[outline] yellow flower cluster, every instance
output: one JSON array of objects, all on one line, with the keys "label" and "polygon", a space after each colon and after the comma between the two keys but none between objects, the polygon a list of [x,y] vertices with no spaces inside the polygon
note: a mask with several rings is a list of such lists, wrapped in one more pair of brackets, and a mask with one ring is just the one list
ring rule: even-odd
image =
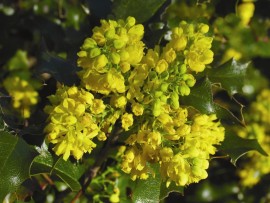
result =
[{"label": "yellow flower cluster", "polygon": [[141,60],[143,56],[144,44],[141,40],[144,33],[144,26],[140,24],[135,25],[136,21],[134,17],[128,17],[126,21],[120,20],[116,21],[110,20],[109,21],[101,20],[101,26],[93,28],[93,34],[91,38],[87,38],[84,42],[79,53],[78,65],[83,69],[78,73],[81,78],[82,84],[87,90],[107,95],[112,92],[115,93],[123,93],[126,91],[125,80],[123,75],[130,70],[131,66],[137,65]]},{"label": "yellow flower cluster", "polygon": [[[194,77],[191,73],[192,71],[199,72],[203,71],[205,69],[205,65],[211,63],[213,59],[213,52],[209,49],[211,48],[212,38],[205,36],[209,29],[208,25],[200,23],[201,24],[187,24],[184,20],[180,25],[172,30],[171,39],[164,48],[157,46],[153,49],[148,49],[146,55],[142,58],[141,63],[133,68],[128,79],[129,85],[127,94],[127,98],[134,106],[138,107],[138,105],[145,106],[151,106],[154,116],[160,115],[164,109],[164,105],[169,104],[173,108],[179,108],[179,96],[190,95],[190,87],[194,86],[196,81]],[[133,112],[138,110],[132,109]]]},{"label": "yellow flower cluster", "polygon": [[[256,101],[252,103],[249,112],[245,116],[249,123],[246,128],[237,131],[240,137],[251,139],[257,139],[259,143],[266,152],[266,153],[270,154],[270,133],[269,135],[270,129],[270,89],[264,89],[257,97]],[[242,165],[239,169],[238,173],[241,179],[241,184],[248,187],[252,187],[260,181],[261,177],[265,175],[270,173],[270,159],[268,156],[264,156],[255,151],[251,151],[247,153],[247,160]]]},{"label": "yellow flower cluster", "polygon": [[38,81],[31,77],[31,72],[29,71],[30,65],[29,61],[27,57],[27,52],[22,50],[17,50],[14,56],[8,61],[4,67],[4,71],[7,71],[7,77],[3,81],[3,86],[11,97],[12,103],[13,108],[18,112],[19,112],[22,118],[29,118],[31,114],[32,107],[38,103],[38,94],[37,90],[41,87]]},{"label": "yellow flower cluster", "polygon": [[71,154],[73,156],[78,160],[82,158],[83,154],[87,152],[89,153],[97,146],[92,140],[96,137],[100,140],[106,140],[106,136],[98,124],[97,118],[103,114],[106,107],[102,100],[94,98],[92,94],[82,89],[80,89],[74,86],[70,87],[61,86],[57,90],[56,94],[49,97],[49,101],[53,104],[45,107],[45,112],[49,114],[48,120],[49,122],[45,129],[49,142],[55,144],[54,150],[57,155],[63,155],[63,159],[67,160]]},{"label": "yellow flower cluster", "polygon": [[13,108],[20,112],[21,116],[24,118],[29,118],[31,113],[31,107],[38,103],[38,93],[34,88],[32,84],[27,80],[22,79],[19,77],[15,76],[11,76],[9,77],[8,77],[4,80],[3,85],[4,87],[12,98],[12,102]]},{"label": "yellow flower cluster", "polygon": [[171,182],[175,182],[176,185],[183,186],[199,181],[207,177],[206,169],[208,168],[210,155],[214,154],[216,150],[215,145],[219,144],[224,138],[224,129],[218,121],[215,115],[204,115],[198,114],[193,117],[192,120],[188,120],[188,109],[178,108],[174,110],[171,110],[158,116],[152,123],[150,122],[144,124],[137,134],[132,134],[126,142],[128,146],[123,156],[123,160],[121,166],[123,171],[130,174],[132,179],[147,179],[151,171],[146,163],[158,163],[160,166],[160,172],[163,180],[167,182],[167,187]]},{"label": "yellow flower cluster", "polygon": [[[168,184],[173,181],[178,185],[186,185],[206,178],[209,156],[215,153],[214,144],[218,144],[224,139],[224,129],[216,119],[215,115],[197,115],[189,122],[187,109],[180,108],[179,96],[190,95],[190,88],[197,82],[191,72],[201,72],[213,59],[211,48],[212,38],[205,36],[209,28],[204,24],[190,24],[183,22],[172,31],[171,39],[165,47],[156,46],[152,49],[148,49],[144,56],[144,43],[141,41],[144,33],[144,26],[136,23],[134,17],[128,17],[125,21],[101,20],[101,26],[93,28],[93,35],[85,40],[78,54],[78,64],[82,69],[78,74],[81,80],[81,88],[74,88],[60,87],[55,96],[50,96],[51,106],[47,107],[49,123],[45,130],[51,143],[55,144],[54,150],[58,156],[62,154],[65,160],[71,155],[78,159],[82,157],[84,153],[89,152],[97,145],[92,141],[96,137],[102,140],[106,139],[105,133],[111,133],[113,128],[119,127],[118,131],[128,135],[127,143],[128,147],[123,156],[122,167],[123,171],[130,174],[133,181],[137,178],[147,179],[149,171],[147,164],[156,163],[160,164],[160,169],[163,178]],[[183,159],[186,166],[178,163],[179,157]],[[186,176],[186,180],[180,178]]]},{"label": "yellow flower cluster", "polygon": [[191,70],[196,72],[200,72],[204,71],[206,65],[212,63],[214,54],[213,53],[210,49],[212,45],[213,38],[205,36],[205,35],[209,30],[209,26],[205,24],[188,24],[185,22],[180,23],[183,32],[178,30],[176,35],[186,35],[189,40],[190,45],[187,50],[184,51],[185,59],[185,63]]}]

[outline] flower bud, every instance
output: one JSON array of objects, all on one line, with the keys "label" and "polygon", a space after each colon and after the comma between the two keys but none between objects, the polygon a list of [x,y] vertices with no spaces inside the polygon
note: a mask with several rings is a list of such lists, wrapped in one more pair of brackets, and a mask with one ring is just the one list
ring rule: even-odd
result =
[{"label": "flower bud", "polygon": [[117,39],[113,41],[113,44],[115,49],[119,49],[123,48],[126,44],[123,40],[119,39]]},{"label": "flower bud", "polygon": [[115,36],[115,29],[109,29],[109,30],[105,32],[105,37],[108,39],[113,39]]},{"label": "flower bud", "polygon": [[160,88],[162,92],[166,92],[168,90],[169,84],[167,83],[163,83]]},{"label": "flower bud", "polygon": [[129,16],[126,20],[126,22],[127,26],[131,27],[135,25],[136,21],[137,20],[133,17],[131,17]]},{"label": "flower bud", "polygon": [[101,54],[101,50],[98,48],[94,48],[90,50],[89,55],[90,58],[93,58],[100,55]]},{"label": "flower bud", "polygon": [[111,55],[111,60],[113,64],[119,64],[120,60],[120,55],[118,53],[114,52],[112,52]]},{"label": "flower bud", "polygon": [[173,109],[178,109],[179,107],[179,95],[175,92],[173,92],[170,96],[171,101],[171,105]]},{"label": "flower bud", "polygon": [[87,57],[87,52],[85,51],[81,51],[76,54],[80,57]]},{"label": "flower bud", "polygon": [[162,96],[163,94],[163,92],[161,91],[155,91],[154,96],[156,98],[158,98]]},{"label": "flower bud", "polygon": [[97,46],[97,44],[95,40],[91,38],[87,38],[84,42],[82,48],[86,50],[88,49],[95,48],[93,47]]},{"label": "flower bud", "polygon": [[163,59],[162,59],[158,61],[155,68],[156,72],[160,74],[166,70],[167,70],[168,66],[168,63]]},{"label": "flower bud", "polygon": [[157,117],[161,114],[162,111],[161,110],[161,101],[162,100],[158,99],[154,102],[153,109],[153,114],[156,118]]},{"label": "flower bud", "polygon": [[186,64],[182,64],[180,67],[180,74],[182,74],[186,73],[187,69]]}]

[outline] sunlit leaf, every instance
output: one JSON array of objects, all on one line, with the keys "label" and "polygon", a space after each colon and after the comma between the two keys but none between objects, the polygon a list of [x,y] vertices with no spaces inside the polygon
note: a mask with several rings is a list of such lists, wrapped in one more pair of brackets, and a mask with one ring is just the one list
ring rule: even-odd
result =
[{"label": "sunlit leaf", "polygon": [[247,68],[249,64],[250,63],[240,63],[233,59],[225,63],[219,67],[210,69],[208,73],[209,80],[213,83],[221,84],[220,85],[221,87],[228,91],[228,93],[232,96],[233,94],[241,92],[244,85],[244,81],[246,73]]},{"label": "sunlit leaf", "polygon": [[31,175],[35,175],[43,173],[54,174],[60,177],[73,191],[77,191],[81,189],[81,186],[78,180],[80,178],[84,171],[84,167],[81,165],[73,163],[70,161],[64,161],[62,158],[56,157],[52,155],[47,151],[42,151],[42,153],[34,159],[31,169]]},{"label": "sunlit leaf", "polygon": [[151,169],[153,170],[154,176],[152,176],[153,174],[149,174],[149,178],[145,180],[137,180],[134,185],[132,189],[133,189],[132,198],[133,202],[139,203],[143,202],[148,203],[156,203],[165,198],[172,192],[177,192],[182,194],[184,188],[180,186],[176,186],[173,182],[167,187],[165,182],[162,179],[159,170],[159,164],[153,164],[155,165],[151,165]]},{"label": "sunlit leaf", "polygon": [[154,170],[155,168],[155,176],[153,176],[150,174],[149,173],[149,178],[145,180],[138,180],[136,181],[132,197],[134,203],[154,203],[159,202],[160,191],[161,183],[161,178],[157,168],[159,167],[157,166],[153,167]]}]

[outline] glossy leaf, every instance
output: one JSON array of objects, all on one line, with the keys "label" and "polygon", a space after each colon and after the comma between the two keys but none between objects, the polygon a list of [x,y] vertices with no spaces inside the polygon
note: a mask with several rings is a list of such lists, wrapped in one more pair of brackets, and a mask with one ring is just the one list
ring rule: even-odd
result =
[{"label": "glossy leaf", "polygon": [[137,1],[131,0],[115,0],[113,3],[113,7],[112,11],[116,19],[126,19],[128,16],[132,16],[136,18],[137,22],[141,23],[146,21],[152,17],[157,11],[165,2],[167,0],[146,0],[148,1],[142,0],[135,0]]},{"label": "glossy leaf", "polygon": [[197,81],[196,85],[192,88],[191,89],[190,95],[182,97],[181,98],[180,103],[185,104],[183,105],[191,106],[198,110],[202,113],[208,114],[215,113],[215,108],[213,100],[213,96],[212,92],[211,83],[208,78],[204,78],[198,81]]},{"label": "glossy leaf", "polygon": [[153,176],[150,174],[149,173],[149,178],[145,180],[137,180],[135,185],[132,198],[134,203],[154,203],[159,202],[159,198],[161,182],[161,178],[159,172],[155,172],[155,176]]},{"label": "glossy leaf", "polygon": [[161,185],[160,196],[160,200],[164,199],[164,198],[168,197],[168,195],[172,192],[176,192],[182,194],[184,194],[184,187],[182,186],[176,186],[175,183],[172,183],[168,186],[170,187],[167,187],[165,182],[162,182]]},{"label": "glossy leaf", "polygon": [[220,84],[223,89],[227,90],[230,95],[232,96],[233,94],[241,92],[244,85],[244,81],[246,73],[247,68],[249,64],[250,63],[240,63],[233,59],[225,63],[219,67],[210,69],[208,73],[208,76],[211,82],[214,83]]},{"label": "glossy leaf", "polygon": [[81,189],[81,186],[78,180],[80,178],[84,171],[84,167],[80,165],[73,163],[70,161],[65,161],[61,158],[53,156],[47,151],[42,151],[41,154],[34,159],[31,169],[31,175],[35,175],[43,173],[54,174],[61,178],[73,191],[77,191]]},{"label": "glossy leaf", "polygon": [[29,170],[31,164],[34,158],[37,154],[37,152],[22,139],[13,135],[12,135],[7,132],[0,132],[0,164],[1,162],[0,169],[0,202],[2,202],[5,197],[8,193],[13,192],[21,185],[23,181],[30,177]]},{"label": "glossy leaf", "polygon": [[111,11],[112,3],[112,1],[108,0],[98,0],[100,1],[92,0],[87,0],[88,5],[91,13],[91,15],[93,15],[98,18],[105,19]]},{"label": "glossy leaf", "polygon": [[235,165],[238,159],[248,152],[248,151],[255,150],[262,154],[263,155],[267,156],[268,155],[262,148],[256,139],[245,139],[240,137],[235,134],[232,130],[226,129],[225,134],[225,139],[219,149],[223,151],[231,157],[231,162]]},{"label": "glossy leaf", "polygon": [[222,121],[228,124],[232,125],[239,124],[244,125],[244,121],[242,113],[242,107],[239,107],[239,112],[240,116],[235,115],[234,113],[225,107],[217,103],[214,103],[215,111],[216,114],[219,119],[222,119]]},{"label": "glossy leaf", "polygon": [[74,84],[77,84],[79,80],[77,75],[76,73],[79,69],[79,68],[65,60],[59,57],[54,56],[50,54],[47,52],[43,52],[42,55],[42,61],[39,67],[38,68],[38,72],[43,73],[48,73],[50,74],[59,82],[70,86]]},{"label": "glossy leaf", "polygon": [[149,165],[153,171],[154,175],[153,177],[153,174],[149,174],[149,178],[145,180],[137,180],[134,187],[131,189],[133,189],[133,193],[132,198],[133,202],[139,203],[143,202],[148,203],[156,203],[165,198],[170,194],[168,193],[174,192],[183,193],[183,187],[177,186],[173,183],[171,183],[169,187],[166,187],[166,183],[163,181],[160,175],[159,168],[159,164],[154,164],[156,165]]}]

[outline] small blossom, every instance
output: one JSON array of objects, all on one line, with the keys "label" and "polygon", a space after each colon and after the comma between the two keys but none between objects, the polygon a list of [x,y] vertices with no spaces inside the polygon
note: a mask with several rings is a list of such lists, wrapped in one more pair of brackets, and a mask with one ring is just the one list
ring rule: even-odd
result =
[{"label": "small blossom", "polygon": [[133,115],[131,114],[125,113],[122,117],[122,128],[126,131],[130,130],[129,129],[129,126],[130,128],[133,124]]}]

